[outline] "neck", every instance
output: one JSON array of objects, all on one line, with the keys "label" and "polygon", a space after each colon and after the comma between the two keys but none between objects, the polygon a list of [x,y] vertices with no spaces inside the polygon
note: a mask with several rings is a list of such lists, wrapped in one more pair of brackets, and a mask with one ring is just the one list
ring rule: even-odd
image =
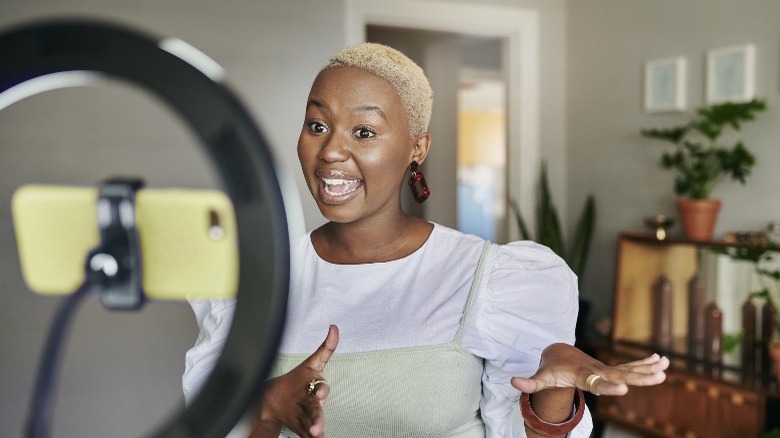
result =
[{"label": "neck", "polygon": [[366,219],[358,222],[348,223],[340,223],[330,222],[312,233],[312,243],[320,257],[330,262],[342,264],[353,264],[382,262],[394,260],[408,256],[423,245],[429,236],[433,226],[428,222],[416,217],[400,212],[397,216],[391,219],[377,220]]}]

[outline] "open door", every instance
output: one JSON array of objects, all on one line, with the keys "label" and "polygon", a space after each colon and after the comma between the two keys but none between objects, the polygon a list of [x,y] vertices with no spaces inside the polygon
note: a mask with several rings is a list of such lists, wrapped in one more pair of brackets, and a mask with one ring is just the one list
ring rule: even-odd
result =
[{"label": "open door", "polygon": [[366,29],[366,40],[388,45],[402,51],[425,70],[434,92],[434,107],[429,131],[432,136],[432,150],[421,168],[433,193],[424,205],[417,205],[407,193],[402,200],[405,211],[435,222],[494,241],[506,241],[508,236],[507,207],[507,173],[506,76],[503,59],[505,41],[498,37],[484,37],[465,34],[368,25]]}]

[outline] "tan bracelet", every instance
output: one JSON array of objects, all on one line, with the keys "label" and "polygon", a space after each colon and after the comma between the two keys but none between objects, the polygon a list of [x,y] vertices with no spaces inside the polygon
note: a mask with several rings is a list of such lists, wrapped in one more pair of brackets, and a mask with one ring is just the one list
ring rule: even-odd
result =
[{"label": "tan bracelet", "polygon": [[540,435],[550,437],[564,435],[572,431],[578,425],[582,418],[584,413],[584,393],[579,387],[576,391],[576,396],[574,402],[575,412],[569,420],[561,423],[550,423],[542,419],[536,415],[531,406],[529,393],[522,393],[520,400],[521,413],[524,419],[525,424]]}]

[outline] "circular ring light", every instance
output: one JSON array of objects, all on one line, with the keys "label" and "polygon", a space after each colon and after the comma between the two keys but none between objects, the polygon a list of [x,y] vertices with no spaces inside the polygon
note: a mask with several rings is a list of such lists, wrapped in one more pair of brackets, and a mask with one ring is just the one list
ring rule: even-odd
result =
[{"label": "circular ring light", "polygon": [[225,436],[238,421],[255,398],[270,370],[281,333],[286,306],[290,272],[290,224],[300,224],[300,217],[288,216],[290,211],[300,213],[289,184],[284,191],[267,142],[243,106],[222,83],[222,69],[196,49],[177,39],[156,39],[112,24],[69,20],[60,20],[27,25],[0,33],[0,109],[18,100],[46,90],[94,83],[95,77],[108,76],[140,86],[171,106],[198,136],[216,166],[235,207],[239,236],[240,269],[236,311],[229,335],[221,355],[197,398],[160,429],[156,437]]}]

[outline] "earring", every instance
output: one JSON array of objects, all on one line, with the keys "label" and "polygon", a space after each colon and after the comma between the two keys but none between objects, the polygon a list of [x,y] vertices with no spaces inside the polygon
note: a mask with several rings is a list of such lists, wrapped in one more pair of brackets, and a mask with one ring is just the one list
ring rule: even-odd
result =
[{"label": "earring", "polygon": [[[418,171],[419,164],[413,160],[409,167],[411,174],[410,178],[408,179],[408,183],[411,189],[416,202],[420,204],[424,202],[430,195],[430,190],[422,173]],[[422,189],[422,193],[418,193],[417,185],[418,181]]]}]

